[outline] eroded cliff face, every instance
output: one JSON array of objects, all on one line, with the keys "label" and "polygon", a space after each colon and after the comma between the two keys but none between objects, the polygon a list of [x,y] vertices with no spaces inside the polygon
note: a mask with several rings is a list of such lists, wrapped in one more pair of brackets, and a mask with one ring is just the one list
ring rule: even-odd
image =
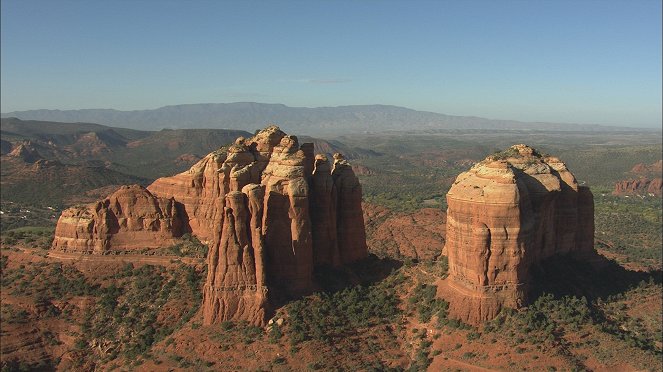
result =
[{"label": "eroded cliff face", "polygon": [[365,228],[361,203],[362,201],[362,190],[361,185],[351,166],[341,154],[334,154],[334,166],[332,172],[332,178],[336,188],[337,200],[337,237],[339,252],[341,263],[348,263],[367,257],[367,252]]},{"label": "eroded cliff face", "polygon": [[638,179],[623,180],[616,183],[613,195],[642,195],[661,196],[663,191],[663,178],[657,178],[650,179],[646,178],[640,178]]},{"label": "eroded cliff face", "polygon": [[574,176],[558,158],[541,155],[526,145],[515,145],[504,152],[490,156],[459,176],[448,193],[446,248],[449,261],[449,276],[445,284],[449,287],[451,298],[450,314],[473,324],[495,317],[502,307],[517,308],[527,303],[531,267],[551,256],[569,254],[585,260],[593,255],[593,198],[588,188],[578,185]]},{"label": "eroded cliff face", "polygon": [[88,205],[70,208],[64,211],[60,217],[57,224],[52,249],[62,251],[72,252],[105,254],[113,252],[126,252],[167,246],[175,243],[174,238],[182,235],[183,220],[177,208],[174,199],[157,197],[141,186],[136,185],[122,187],[105,199]]},{"label": "eroded cliff face", "polygon": [[[171,177],[160,178],[147,188],[134,191],[140,200],[152,198],[149,202],[125,202],[113,210],[114,200],[127,199],[119,196],[81,210],[71,209],[64,212],[56,230],[55,250],[64,247],[83,247],[83,251],[91,253],[114,250],[125,250],[135,246],[146,247],[170,245],[173,238],[189,231],[209,245],[207,278],[203,290],[203,317],[206,324],[229,320],[246,320],[254,324],[263,324],[274,303],[289,298],[310,293],[315,289],[313,274],[316,266],[324,265],[337,266],[365,258],[367,251],[361,202],[361,186],[351,167],[341,154],[336,153],[333,168],[324,155],[315,156],[312,143],[299,144],[297,137],[287,135],[275,126],[269,126],[249,139],[239,138],[231,145],[210,153],[187,171]],[[126,217],[124,223],[114,223],[107,210]],[[144,208],[143,204],[156,206],[160,214]],[[128,242],[128,237],[140,238]]]},{"label": "eroded cliff face", "polygon": [[180,204],[184,219],[186,223],[183,229],[196,235],[202,242],[207,243],[211,242],[214,228],[214,222],[222,218],[222,196],[225,192],[222,180],[219,176],[219,169],[228,156],[222,149],[210,153],[186,171],[171,177],[160,178],[148,186],[148,190],[157,195],[173,198]]},{"label": "eroded cliff face", "polygon": [[[348,239],[346,229],[337,228],[344,218],[354,218],[358,212],[362,221],[350,221],[364,230],[361,204],[349,204],[345,198],[354,201],[357,192],[361,201],[361,188],[351,182],[357,179],[352,172],[336,176],[324,155],[314,156],[312,144],[299,144],[297,137],[286,135],[275,127],[270,127],[248,140],[239,139],[227,152],[233,155],[233,163],[223,162],[220,173],[222,178],[228,177],[229,182],[219,182],[226,186],[223,227],[215,230],[209,261],[208,277],[204,289],[203,309],[204,321],[208,324],[223,320],[242,319],[261,325],[276,300],[311,293],[315,287],[313,273],[317,265],[339,266],[366,257],[367,253],[365,236],[352,231],[361,242],[348,245],[346,255],[339,251],[337,242]],[[359,208],[351,214],[342,208]]]}]

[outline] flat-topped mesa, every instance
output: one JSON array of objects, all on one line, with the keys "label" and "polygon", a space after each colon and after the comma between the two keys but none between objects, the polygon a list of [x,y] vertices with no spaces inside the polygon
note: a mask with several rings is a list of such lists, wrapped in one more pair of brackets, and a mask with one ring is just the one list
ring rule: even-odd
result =
[{"label": "flat-topped mesa", "polygon": [[124,186],[105,199],[85,206],[73,207],[63,211],[57,223],[52,249],[60,251],[103,254],[125,252],[163,247],[175,244],[175,238],[181,236],[183,221],[172,198],[158,198],[141,186],[137,185]]},{"label": "flat-topped mesa", "polygon": [[519,308],[527,303],[530,286],[530,268],[553,255],[572,255],[579,259],[591,259],[595,253],[593,246],[594,223],[593,218],[593,197],[588,188],[578,185],[574,176],[558,158],[542,155],[526,145],[515,145],[504,151],[490,156],[458,176],[448,193],[446,248],[449,261],[448,287],[452,298],[450,314],[467,322],[475,324],[495,317],[502,307]]}]

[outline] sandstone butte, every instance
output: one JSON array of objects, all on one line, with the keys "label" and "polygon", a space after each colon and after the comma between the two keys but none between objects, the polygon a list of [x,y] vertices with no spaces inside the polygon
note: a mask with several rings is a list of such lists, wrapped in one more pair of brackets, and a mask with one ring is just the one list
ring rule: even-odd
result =
[{"label": "sandstone butte", "polygon": [[367,247],[361,202],[362,188],[350,165],[341,154],[335,154],[332,165],[325,155],[314,156],[312,143],[299,144],[297,137],[287,135],[276,126],[269,126],[248,139],[239,137],[233,144],[210,153],[186,171],[171,177],[160,178],[145,189],[139,186],[124,187],[102,201],[82,207],[75,207],[64,211],[57,225],[52,249],[105,254],[173,245],[173,239],[189,231],[209,246],[207,278],[203,290],[203,317],[206,324],[229,320],[244,320],[262,326],[274,305],[283,299],[310,293],[315,289],[313,274],[315,267],[325,265],[336,267],[367,257]]},{"label": "sandstone butte", "polygon": [[450,301],[450,316],[474,324],[494,318],[503,307],[518,308],[528,303],[528,293],[531,287],[531,269],[545,259],[558,255],[570,255],[577,259],[595,263],[596,255],[593,245],[594,228],[593,197],[588,187],[578,185],[574,176],[558,158],[540,155],[536,150],[521,144],[487,158],[458,176],[447,195],[448,204],[446,242],[445,247],[449,263],[449,274],[440,289]]}]

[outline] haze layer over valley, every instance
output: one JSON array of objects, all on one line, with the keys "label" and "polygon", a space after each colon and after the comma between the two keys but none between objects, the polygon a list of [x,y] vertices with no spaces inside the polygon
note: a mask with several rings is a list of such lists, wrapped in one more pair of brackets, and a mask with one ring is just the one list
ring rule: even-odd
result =
[{"label": "haze layer over valley", "polygon": [[633,128],[583,124],[528,122],[521,122],[513,120],[496,120],[470,116],[454,116],[430,112],[418,111],[402,107],[382,105],[347,106],[307,108],[303,107],[290,107],[285,105],[243,102],[237,103],[196,104],[168,106],[150,110],[122,111],[110,109],[60,110],[34,110],[3,113],[2,118],[14,117],[25,120],[97,123],[112,126],[145,130],[197,128],[230,129],[250,130],[260,126],[267,122],[276,122],[286,130],[308,135],[327,136],[355,133],[378,133],[388,131],[409,131],[413,132],[454,129],[530,130],[589,131],[593,132],[634,130]]}]

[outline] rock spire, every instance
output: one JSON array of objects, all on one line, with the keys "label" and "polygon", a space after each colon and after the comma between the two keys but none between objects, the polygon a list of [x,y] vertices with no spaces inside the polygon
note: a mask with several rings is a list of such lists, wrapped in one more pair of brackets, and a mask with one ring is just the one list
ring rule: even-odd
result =
[{"label": "rock spire", "polygon": [[124,188],[104,201],[79,209],[73,208],[65,211],[58,224],[53,249],[70,249],[93,253],[127,249],[136,245],[155,246],[172,244],[172,238],[190,232],[209,245],[207,277],[203,289],[203,317],[206,324],[229,320],[246,320],[254,324],[263,324],[275,302],[310,293],[316,288],[313,272],[318,265],[340,266],[365,258],[367,250],[361,201],[362,193],[361,186],[351,167],[341,154],[335,154],[333,167],[324,155],[315,156],[313,143],[300,144],[296,136],[288,135],[273,125],[259,131],[251,138],[240,137],[232,144],[210,153],[186,171],[177,175],[158,179],[147,188]]}]

